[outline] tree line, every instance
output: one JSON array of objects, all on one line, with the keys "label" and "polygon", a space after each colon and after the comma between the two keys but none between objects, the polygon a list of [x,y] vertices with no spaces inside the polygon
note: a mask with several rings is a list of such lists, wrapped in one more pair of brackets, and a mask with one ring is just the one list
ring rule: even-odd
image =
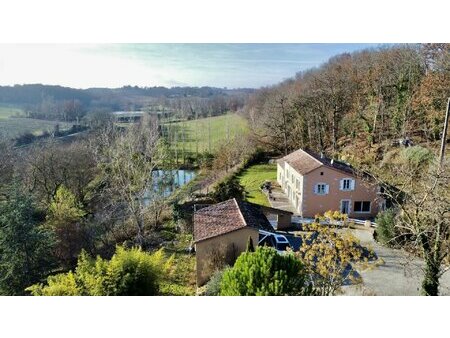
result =
[{"label": "tree line", "polygon": [[228,110],[236,110],[244,105],[244,99],[254,90],[248,89],[226,89],[207,87],[175,87],[171,88],[159,87],[147,87],[127,86],[115,89],[103,88],[76,89],[66,87],[37,84],[26,84],[28,85],[0,86],[0,103],[19,107],[23,109],[28,117],[51,120],[70,121],[76,121],[82,118],[89,112],[107,112],[123,110],[148,110],[155,109],[165,111],[175,110],[182,116],[204,116],[220,114]]}]

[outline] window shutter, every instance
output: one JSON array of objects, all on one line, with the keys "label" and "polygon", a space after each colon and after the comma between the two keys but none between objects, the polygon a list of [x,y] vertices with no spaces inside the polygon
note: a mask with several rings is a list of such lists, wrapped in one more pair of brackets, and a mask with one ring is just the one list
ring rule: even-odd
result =
[{"label": "window shutter", "polygon": [[355,188],[355,181],[353,178],[350,183],[350,190],[354,190]]},{"label": "window shutter", "polygon": [[325,185],[325,194],[328,194],[329,192],[329,185],[327,185],[329,184]]},{"label": "window shutter", "polygon": [[340,188],[338,189],[343,190],[343,187],[344,181],[342,178],[340,181]]},{"label": "window shutter", "polygon": [[317,183],[314,187],[314,193],[317,194],[318,192],[318,187]]}]

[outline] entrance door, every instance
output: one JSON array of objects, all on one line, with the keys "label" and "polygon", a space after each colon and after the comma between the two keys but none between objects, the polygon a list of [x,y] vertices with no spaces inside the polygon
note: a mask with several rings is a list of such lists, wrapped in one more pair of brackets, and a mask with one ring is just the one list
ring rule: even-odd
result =
[{"label": "entrance door", "polygon": [[350,210],[350,200],[341,200],[341,213],[344,214],[349,214]]}]

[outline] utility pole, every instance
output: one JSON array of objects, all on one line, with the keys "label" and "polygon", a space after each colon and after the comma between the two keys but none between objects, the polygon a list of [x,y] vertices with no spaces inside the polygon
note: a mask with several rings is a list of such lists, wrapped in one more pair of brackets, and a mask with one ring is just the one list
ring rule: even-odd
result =
[{"label": "utility pole", "polygon": [[448,98],[446,113],[445,119],[443,132],[441,141],[440,158],[440,167],[442,167],[444,160],[445,153],[446,139],[449,121],[450,109],[450,98]]}]

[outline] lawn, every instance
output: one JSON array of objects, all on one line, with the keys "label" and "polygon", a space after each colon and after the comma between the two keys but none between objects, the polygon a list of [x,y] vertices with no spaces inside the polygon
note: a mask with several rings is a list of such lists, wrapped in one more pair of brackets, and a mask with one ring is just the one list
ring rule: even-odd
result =
[{"label": "lawn", "polygon": [[242,117],[234,113],[230,113],[225,115],[181,122],[164,124],[164,133],[172,145],[176,145],[180,158],[184,150],[189,155],[194,157],[198,153],[209,152],[213,153],[217,150],[218,146],[228,139],[232,139],[233,137],[245,134],[248,130],[247,121]]},{"label": "lawn", "polygon": [[266,196],[261,191],[260,186],[267,180],[272,181],[276,181],[276,176],[277,168],[276,164],[257,164],[250,167],[246,169],[239,175],[237,177],[241,185],[245,188],[246,194],[246,200],[250,202],[266,206],[270,206],[269,202]]}]

